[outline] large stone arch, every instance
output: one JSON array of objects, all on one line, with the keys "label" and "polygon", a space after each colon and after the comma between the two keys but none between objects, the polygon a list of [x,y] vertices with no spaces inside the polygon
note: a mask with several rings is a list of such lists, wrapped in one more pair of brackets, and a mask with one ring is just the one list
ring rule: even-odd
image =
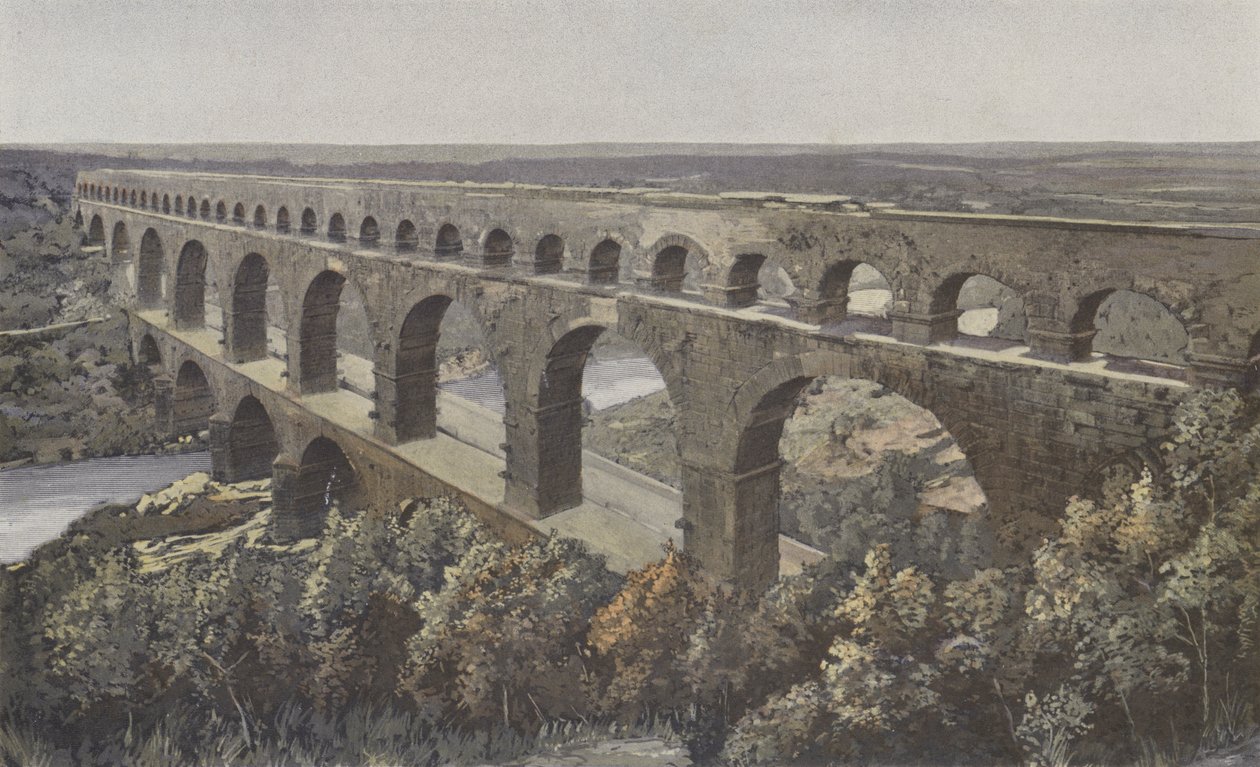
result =
[{"label": "large stone arch", "polygon": [[457,258],[463,253],[463,244],[461,232],[457,225],[449,221],[444,221],[438,228],[435,236],[434,247],[434,256],[438,259],[452,259]]},{"label": "large stone arch", "polygon": [[106,234],[103,220],[100,214],[93,214],[89,224],[87,241],[89,245],[96,246],[104,246],[106,243]]},{"label": "large stone arch", "polygon": [[[671,233],[661,237],[643,252],[639,271],[643,275],[639,279],[645,287],[672,293],[682,292],[684,284],[689,275],[702,282],[709,270],[712,257],[709,249],[690,236],[679,233]],[[697,267],[692,271],[687,270],[687,260],[692,257]]]},{"label": "large stone arch", "polygon": [[240,399],[228,423],[224,449],[223,481],[234,482],[262,479],[270,477],[272,465],[280,450],[273,420],[260,400],[250,394]]},{"label": "large stone arch", "polygon": [[111,262],[116,263],[127,262],[131,260],[131,244],[126,223],[120,219],[114,226],[111,240],[110,251]]},{"label": "large stone arch", "polygon": [[785,425],[803,388],[821,375],[873,380],[933,414],[950,433],[972,465],[978,484],[992,503],[1000,478],[995,475],[989,453],[992,447],[983,443],[969,424],[944,403],[937,400],[920,377],[901,374],[874,359],[855,359],[843,351],[812,351],[775,360],[750,377],[737,389],[722,419],[722,431],[713,442],[713,466],[693,466],[685,473],[686,515],[685,545],[708,567],[723,576],[751,584],[765,584],[776,578],[778,566],[778,509],[781,465],[779,443]]},{"label": "large stone arch", "polygon": [[140,308],[145,309],[161,307],[164,291],[166,260],[164,248],[158,232],[153,228],[148,228],[142,235],[136,281],[137,301]]},{"label": "large stone arch", "polygon": [[[384,424],[391,440],[398,443],[430,438],[436,435],[438,364],[436,353],[442,320],[453,300],[450,296],[439,294],[430,296],[414,304],[400,324],[395,348],[394,373],[389,383],[395,403],[392,423]],[[378,401],[388,394],[380,393],[378,383]]]},{"label": "large stone arch", "polygon": [[205,326],[205,308],[206,274],[208,255],[206,248],[199,240],[189,240],[182,248],[177,262],[176,277],[172,315],[174,326],[178,329],[197,329]]},{"label": "large stone arch", "polygon": [[240,260],[230,283],[230,302],[226,308],[224,318],[225,346],[231,361],[239,363],[262,359],[267,356],[268,327],[267,300],[268,283],[271,272],[268,261],[261,255],[252,251]]},{"label": "large stone arch", "polygon": [[273,465],[273,499],[272,536],[278,540],[289,541],[316,536],[322,530],[328,510],[335,501],[348,499],[358,483],[356,470],[339,444],[326,436],[317,436],[306,445],[299,462],[284,455],[277,458]]},{"label": "large stone arch", "polygon": [[960,334],[958,321],[963,312],[959,305],[960,294],[965,286],[974,278],[980,277],[989,279],[1012,292],[1018,301],[1018,308],[1026,328],[1028,319],[1027,304],[1028,287],[1021,281],[1011,285],[1009,273],[1005,270],[997,269],[982,271],[963,269],[949,274],[937,280],[931,287],[927,312],[933,324],[931,336],[933,341],[944,341],[957,338]]},{"label": "large stone arch", "polygon": [[[304,394],[332,391],[338,389],[337,348],[337,318],[340,311],[343,290],[348,283],[366,300],[371,295],[343,272],[335,268],[325,268],[307,281],[300,305],[291,308],[286,299],[286,307],[296,320],[296,328],[289,326],[290,381],[298,392]],[[374,349],[381,349],[372,313],[368,311],[368,339]]]},{"label": "large stone arch", "polygon": [[484,229],[479,239],[480,265],[484,267],[498,267],[510,265],[517,251],[518,238],[507,226],[491,224]]},{"label": "large stone arch", "polygon": [[1125,284],[1094,284],[1082,287],[1067,298],[1062,310],[1067,322],[1067,332],[1073,343],[1067,356],[1071,361],[1089,359],[1093,351],[1095,335],[1097,331],[1096,320],[1099,310],[1107,299],[1118,293],[1131,293],[1156,302],[1174,318],[1185,332],[1187,340],[1187,352],[1197,339],[1203,337],[1209,332],[1207,327],[1195,320],[1197,313],[1194,305],[1188,296],[1175,295],[1161,290],[1145,290],[1129,282]]},{"label": "large stone arch", "polygon": [[177,371],[174,384],[171,412],[172,432],[178,436],[198,432],[209,428],[209,420],[215,409],[215,395],[208,378],[200,365],[191,360],[184,360]]},{"label": "large stone arch", "polygon": [[[586,359],[596,341],[606,332],[619,333],[616,327],[591,317],[579,317],[568,321],[554,320],[532,350],[526,372],[524,408],[516,413],[515,434],[508,457],[507,504],[537,518],[581,504],[583,498],[581,433],[584,420],[582,388]],[[657,349],[627,335],[653,360],[664,381],[676,413],[680,412],[681,382],[672,373]]]}]

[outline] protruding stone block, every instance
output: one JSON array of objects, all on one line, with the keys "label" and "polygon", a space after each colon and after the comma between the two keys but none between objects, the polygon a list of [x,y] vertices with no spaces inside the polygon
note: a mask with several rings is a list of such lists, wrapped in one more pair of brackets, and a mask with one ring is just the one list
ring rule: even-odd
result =
[{"label": "protruding stone block", "polygon": [[957,336],[957,321],[962,311],[953,310],[946,312],[931,314],[919,314],[908,312],[890,311],[888,315],[893,324],[893,336],[903,342],[921,345],[926,345],[950,340]]},{"label": "protruding stone block", "polygon": [[1036,358],[1065,363],[1089,359],[1091,352],[1093,339],[1097,332],[1095,329],[1071,333],[1029,328],[1028,333],[1031,350],[1030,355]]}]

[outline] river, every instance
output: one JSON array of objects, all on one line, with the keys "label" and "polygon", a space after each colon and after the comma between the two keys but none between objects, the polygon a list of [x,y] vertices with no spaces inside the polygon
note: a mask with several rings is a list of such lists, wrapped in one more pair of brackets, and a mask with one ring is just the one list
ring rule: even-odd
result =
[{"label": "river", "polygon": [[208,451],[171,455],[125,456],[91,459],[66,463],[15,468],[0,472],[0,564],[20,561],[39,545],[58,536],[74,520],[93,507],[106,503],[132,503],[145,493],[160,489],[194,472],[210,470],[210,460]]}]

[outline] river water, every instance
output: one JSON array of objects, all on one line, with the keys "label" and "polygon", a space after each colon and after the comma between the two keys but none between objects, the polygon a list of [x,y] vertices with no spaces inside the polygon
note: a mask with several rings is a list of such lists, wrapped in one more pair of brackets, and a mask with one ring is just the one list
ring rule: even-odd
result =
[{"label": "river water", "polygon": [[90,459],[66,463],[15,468],[0,472],[0,564],[20,561],[39,545],[58,536],[74,520],[93,507],[106,503],[132,503],[148,492],[160,489],[194,472],[211,470],[208,451],[173,455],[130,456]]}]

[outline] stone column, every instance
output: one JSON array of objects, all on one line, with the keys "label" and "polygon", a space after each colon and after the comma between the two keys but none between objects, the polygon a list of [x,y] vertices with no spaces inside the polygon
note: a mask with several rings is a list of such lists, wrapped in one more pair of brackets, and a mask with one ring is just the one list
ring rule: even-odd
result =
[{"label": "stone column", "polygon": [[[240,297],[235,301],[229,300],[222,310],[223,314],[225,353],[230,361],[240,363],[263,359],[267,357],[267,330],[265,300],[266,287],[265,282],[261,287],[247,286],[243,290],[262,293],[262,297]],[[236,311],[230,306],[235,303],[242,306],[255,307]]]},{"label": "stone column", "polygon": [[779,560],[778,525],[779,480],[782,461],[776,460],[764,466],[742,473],[685,463],[682,467],[684,492],[684,548],[695,557],[706,570],[718,577],[744,586],[763,587],[777,579]]},{"label": "stone column", "polygon": [[435,367],[397,375],[378,369],[374,370],[377,417],[374,428],[375,436],[389,444],[398,444],[419,439],[430,439],[436,436],[438,409],[436,403],[438,371]]},{"label": "stone column", "polygon": [[506,421],[508,442],[505,446],[507,461],[505,505],[535,518],[540,518],[581,504],[583,495],[581,474],[582,466],[581,430],[583,421],[582,398],[552,403],[542,407],[526,407],[518,420]]},{"label": "stone column", "polygon": [[229,447],[231,420],[226,414],[218,412],[211,415],[209,422],[209,435],[212,479],[217,482],[230,483],[237,481],[235,474],[234,467],[230,466],[230,452]]},{"label": "stone column", "polygon": [[900,341],[920,345],[927,345],[949,340],[957,336],[957,319],[962,314],[959,310],[930,314],[921,314],[894,310],[887,313],[893,324],[893,336]]},{"label": "stone column", "polygon": [[292,457],[282,454],[272,463],[272,516],[269,537],[272,541],[280,543],[289,543],[302,538],[297,496],[299,465]]},{"label": "stone column", "polygon": [[173,398],[175,383],[171,377],[166,375],[160,375],[153,380],[155,392],[154,398],[155,416],[155,427],[158,433],[165,438],[173,436],[175,432]]}]

